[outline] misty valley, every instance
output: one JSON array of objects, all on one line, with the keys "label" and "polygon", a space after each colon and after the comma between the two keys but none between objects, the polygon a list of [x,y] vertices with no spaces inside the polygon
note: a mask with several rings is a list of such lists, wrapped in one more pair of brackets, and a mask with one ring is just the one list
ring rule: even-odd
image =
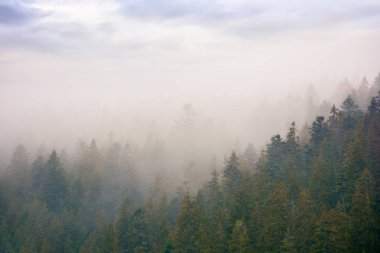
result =
[{"label": "misty valley", "polygon": [[9,159],[5,161],[0,183],[0,252],[78,252],[82,253],[163,252],[335,252],[380,252],[380,77],[380,73],[371,85],[364,79],[359,87],[341,91],[340,97],[344,98],[339,106],[322,106],[325,110],[325,116],[315,115],[309,124],[306,119],[301,130],[293,121],[283,136],[273,135],[260,150],[250,143],[244,149],[232,145],[224,157],[212,156],[206,158],[196,152],[196,142],[205,137],[197,130],[196,115],[191,103],[184,106],[180,117],[173,126],[172,140],[159,139],[157,135],[150,133],[144,145],[121,143],[111,137],[101,145],[93,139],[86,142],[80,138],[72,149],[53,150],[42,146],[28,149],[28,143],[18,145]]},{"label": "misty valley", "polygon": [[0,253],[380,253],[380,0],[60,0],[0,0]]}]

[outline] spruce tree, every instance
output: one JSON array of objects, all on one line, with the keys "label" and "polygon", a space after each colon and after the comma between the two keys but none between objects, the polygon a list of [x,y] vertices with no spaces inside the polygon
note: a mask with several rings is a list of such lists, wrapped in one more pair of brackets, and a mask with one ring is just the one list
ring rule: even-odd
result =
[{"label": "spruce tree", "polygon": [[262,252],[281,252],[281,246],[286,235],[289,222],[289,205],[287,189],[286,188],[281,181],[277,181],[274,186],[265,206],[265,213],[263,213],[263,227],[259,236],[259,250]]},{"label": "spruce tree", "polygon": [[353,232],[352,245],[353,249],[357,252],[376,252],[375,248],[376,242],[379,240],[376,231],[374,210],[375,192],[375,181],[373,177],[369,171],[365,169],[360,177],[357,181],[356,186],[356,190],[352,198],[352,208],[351,215]]},{"label": "spruce tree", "polygon": [[244,222],[241,220],[237,220],[235,223],[230,241],[229,242],[229,252],[238,253],[246,253],[250,252],[249,246],[249,242],[246,228]]},{"label": "spruce tree", "polygon": [[184,197],[181,208],[180,212],[177,219],[176,228],[174,239],[174,252],[193,253],[200,252],[201,247],[200,222],[199,224],[200,216],[199,211],[194,201],[190,199],[190,194],[187,192]]},{"label": "spruce tree", "polygon": [[313,236],[313,241],[310,252],[317,253],[342,253],[349,252],[349,229],[348,218],[346,214],[342,211],[342,206],[338,205],[337,207],[326,211],[322,213],[318,221],[317,221],[315,230]]},{"label": "spruce tree", "polygon": [[53,151],[45,165],[45,173],[43,182],[41,188],[41,196],[42,200],[46,203],[49,210],[53,211],[57,211],[63,207],[64,203],[68,190],[66,179],[63,168],[62,168],[60,160],[55,151]]}]

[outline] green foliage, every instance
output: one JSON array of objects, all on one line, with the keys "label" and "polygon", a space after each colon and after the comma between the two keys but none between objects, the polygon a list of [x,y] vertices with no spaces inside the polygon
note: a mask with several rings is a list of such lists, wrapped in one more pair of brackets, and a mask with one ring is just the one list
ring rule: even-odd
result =
[{"label": "green foliage", "polygon": [[352,197],[352,226],[353,230],[352,239],[352,247],[358,252],[374,252],[376,243],[379,240],[376,234],[376,226],[374,210],[375,192],[375,181],[373,177],[369,171],[365,169],[362,174],[360,178],[357,180],[355,192]]},{"label": "green foliage", "polygon": [[191,200],[190,194],[186,193],[184,198],[182,202],[182,206],[177,220],[176,229],[174,240],[174,252],[178,252],[191,253],[200,252],[201,246],[201,234],[200,213],[199,209],[196,205],[195,201]]},{"label": "green foliage", "polygon": [[281,252],[280,248],[282,243],[285,238],[289,221],[289,203],[287,195],[287,190],[281,181],[277,181],[268,197],[264,210],[263,217],[263,227],[259,236],[259,248],[264,252]]},{"label": "green foliage", "polygon": [[319,253],[320,252],[327,253],[348,252],[350,248],[349,247],[350,232],[349,229],[348,219],[347,215],[342,212],[339,207],[332,209],[322,212],[322,213],[318,221],[317,220],[315,231],[313,235],[313,243],[311,246],[311,252]]},{"label": "green foliage", "polygon": [[225,170],[224,168],[223,175],[223,181],[224,191],[226,195],[227,198],[232,197],[236,192],[242,178],[242,173],[239,168],[239,164],[238,159],[234,151],[232,153],[229,159],[226,163]]},{"label": "green foliage", "polygon": [[249,252],[249,241],[246,228],[243,221],[239,220],[238,219],[235,223],[233,230],[232,236],[229,242],[229,252],[240,253],[244,253]]},{"label": "green foliage", "polygon": [[50,211],[57,211],[63,207],[65,199],[67,194],[68,188],[66,180],[62,166],[60,160],[55,151],[53,151],[45,165],[45,169],[43,179],[40,190],[40,195],[41,199],[45,202]]},{"label": "green foliage", "polygon": [[267,150],[267,156],[265,169],[268,171],[268,177],[273,181],[280,179],[283,179],[285,174],[284,169],[282,165],[284,154],[284,143],[280,135],[276,135],[271,138],[271,143],[268,145]]},{"label": "green foliage", "polygon": [[316,220],[318,214],[316,211],[316,206],[312,199],[308,190],[303,190],[305,191],[301,192],[295,205],[294,215],[292,221],[290,229],[291,240],[293,248],[298,252],[310,252],[311,239],[315,228]]},{"label": "green foliage", "polygon": [[319,115],[313,123],[312,122],[311,135],[311,139],[310,143],[313,149],[314,155],[317,155],[319,151],[319,149],[323,141],[327,136],[327,125],[324,119],[324,117],[320,116]]},{"label": "green foliage", "polygon": [[[352,97],[348,97],[338,110],[334,105],[327,120],[320,116],[315,119],[310,129],[304,128],[303,133],[309,133],[300,146],[296,125],[292,123],[284,139],[279,135],[273,136],[266,148],[257,156],[252,144],[241,154],[232,152],[223,168],[213,167],[211,178],[196,192],[192,192],[194,198],[182,188],[174,194],[174,182],[170,182],[165,188],[157,179],[151,186],[147,180],[140,186],[134,174],[134,155],[130,146],[111,143],[108,148],[99,148],[94,140],[88,145],[82,142],[74,159],[69,159],[63,164],[54,150],[48,158],[39,156],[30,165],[28,151],[21,144],[15,151],[6,172],[0,181],[0,252],[8,253],[23,252],[76,252],[85,253],[186,252],[229,253],[236,252],[318,252],[322,253],[355,252],[375,253],[380,251],[380,95],[372,99],[367,112],[363,114]],[[150,188],[143,193],[139,192],[143,188]],[[200,182],[187,182],[193,186]]]}]

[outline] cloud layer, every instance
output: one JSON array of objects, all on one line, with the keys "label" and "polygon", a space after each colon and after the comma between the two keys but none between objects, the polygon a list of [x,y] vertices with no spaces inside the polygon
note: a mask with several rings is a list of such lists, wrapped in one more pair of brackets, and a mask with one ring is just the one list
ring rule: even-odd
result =
[{"label": "cloud layer", "polygon": [[[172,38],[176,40],[175,44],[195,43],[209,41],[210,37],[214,40],[239,38],[256,40],[289,33],[327,29],[334,33],[345,29],[351,32],[355,30],[378,30],[380,23],[380,3],[373,1],[305,1],[290,0],[286,1],[225,1],[209,0],[205,1],[183,0],[121,0],[99,1],[93,0],[67,1],[26,0],[22,1],[8,1],[0,5],[0,34],[4,37],[0,41],[0,48],[16,47],[23,49],[68,51],[81,52],[85,44],[98,51],[103,47],[110,47],[136,50],[136,44],[140,47],[160,45],[164,48],[173,47]],[[204,33],[212,34],[203,41],[198,37]],[[105,54],[112,54],[111,50],[106,50]]]}]

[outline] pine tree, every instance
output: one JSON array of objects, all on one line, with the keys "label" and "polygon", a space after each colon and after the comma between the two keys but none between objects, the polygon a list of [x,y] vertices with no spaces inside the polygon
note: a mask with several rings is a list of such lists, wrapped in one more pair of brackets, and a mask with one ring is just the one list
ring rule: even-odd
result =
[{"label": "pine tree", "polygon": [[43,158],[44,157],[38,156],[38,158],[33,162],[32,167],[32,187],[33,191],[37,192],[43,182],[45,173],[45,162]]},{"label": "pine tree", "polygon": [[348,149],[344,163],[338,171],[337,186],[337,191],[343,204],[348,207],[352,206],[351,205],[351,197],[355,190],[355,184],[357,180],[361,175],[363,171],[367,166],[367,163],[363,153],[364,149],[364,145],[362,143],[363,138],[362,138],[360,129],[358,130],[353,142]]},{"label": "pine tree", "polygon": [[148,201],[148,203],[144,208],[148,230],[151,236],[152,244],[152,252],[158,252],[164,248],[167,243],[169,232],[170,227],[169,220],[171,214],[169,212],[169,206],[167,202],[167,198],[166,194],[161,194],[156,196],[152,199]]},{"label": "pine tree", "polygon": [[63,169],[61,165],[60,160],[55,151],[53,151],[45,165],[45,174],[43,182],[41,188],[41,196],[42,200],[46,203],[50,211],[57,211],[63,207],[64,203],[68,190],[67,184]]},{"label": "pine tree", "polygon": [[250,252],[249,247],[249,241],[246,228],[244,222],[241,220],[237,220],[235,223],[230,241],[229,242],[229,252],[234,253],[243,253]]},{"label": "pine tree", "polygon": [[206,202],[206,211],[207,215],[211,221],[214,221],[216,217],[217,213],[218,206],[221,205],[222,201],[222,194],[219,183],[219,175],[217,171],[216,170],[212,172],[212,177],[210,181],[207,184],[204,190],[203,190]]},{"label": "pine tree", "polygon": [[313,149],[314,155],[317,155],[319,151],[320,145],[321,145],[323,140],[327,137],[327,126],[323,116],[318,116],[314,122],[312,123],[311,132],[311,143],[310,143]]},{"label": "pine tree", "polygon": [[293,237],[293,244],[297,252],[309,252],[312,237],[316,220],[317,213],[315,204],[312,200],[310,194],[308,190],[303,190],[300,194],[295,206],[294,221],[292,221],[292,229],[291,234]]},{"label": "pine tree", "polygon": [[[370,172],[374,176],[376,184],[376,192],[380,192],[380,90],[379,95],[372,98],[371,103],[368,110],[369,110],[367,122],[368,127],[367,128],[368,152],[368,164]],[[380,212],[380,194],[377,194],[376,198],[377,208],[377,212]]]},{"label": "pine tree", "polygon": [[228,215],[224,208],[223,209],[221,205],[219,205],[217,209],[217,215],[214,222],[213,221],[210,233],[210,245],[211,251],[209,252],[216,253],[227,253],[228,251],[228,247],[227,243],[228,241],[226,231],[227,226],[226,224],[228,219]]},{"label": "pine tree", "polygon": [[335,126],[337,123],[338,119],[339,111],[335,106],[335,105],[334,103],[330,111],[330,115],[327,121],[327,124],[331,126]]},{"label": "pine tree", "polygon": [[265,207],[265,211],[263,219],[263,228],[259,236],[259,248],[261,252],[281,252],[281,246],[286,235],[288,226],[289,218],[289,206],[287,194],[287,190],[281,181],[277,181],[274,186],[273,190],[270,194]]},{"label": "pine tree", "polygon": [[339,204],[336,208],[328,210],[329,211],[322,212],[321,216],[317,222],[315,230],[313,237],[313,243],[311,247],[311,252],[316,253],[342,253],[349,252],[349,227],[347,222],[348,218],[341,209],[343,208]]},{"label": "pine tree", "polygon": [[238,159],[235,153],[236,152],[232,152],[230,158],[226,163],[225,170],[224,168],[223,175],[223,184],[225,196],[228,203],[232,203],[232,199],[238,188],[242,178],[242,173],[239,169],[239,164]]},{"label": "pine tree", "polygon": [[335,202],[335,196],[334,192],[336,184],[335,181],[335,176],[334,172],[332,168],[328,167],[328,163],[321,157],[317,157],[314,162],[312,166],[309,182],[310,186],[309,187],[312,198],[316,203],[318,208],[323,209],[329,206],[334,206]]},{"label": "pine tree", "polygon": [[129,237],[130,221],[129,221],[132,211],[131,203],[130,202],[128,198],[125,198],[120,208],[118,222],[117,220],[116,229],[116,233],[117,239],[119,243],[121,253],[125,253],[128,252],[129,246]]},{"label": "pine tree", "polygon": [[[81,245],[79,253],[119,253],[119,247],[115,232],[112,224],[106,224],[101,228],[94,231],[88,237],[85,243]],[[77,251],[72,251],[75,252]]]},{"label": "pine tree", "polygon": [[286,138],[286,143],[285,141],[287,152],[290,153],[296,153],[298,148],[298,139],[296,135],[296,129],[295,122],[292,122],[291,126],[288,131]]},{"label": "pine tree", "polygon": [[282,165],[284,153],[284,143],[280,135],[276,135],[271,138],[271,143],[268,145],[267,150],[266,165],[265,167],[268,172],[268,177],[273,181],[275,181],[279,179],[283,179],[285,175],[285,171]]},{"label": "pine tree", "polygon": [[176,230],[174,240],[174,252],[193,253],[200,252],[201,245],[200,226],[199,222],[200,216],[199,211],[194,201],[190,200],[190,194],[186,193],[184,198],[182,202],[182,206],[177,220],[176,226]]},{"label": "pine tree", "polygon": [[341,107],[341,109],[339,113],[339,117],[341,117],[343,121],[342,124],[343,130],[347,130],[355,128],[356,124],[356,117],[360,116],[362,113],[359,107],[351,97],[352,96],[348,96],[344,101]]},{"label": "pine tree", "polygon": [[241,183],[235,195],[230,214],[230,221],[234,224],[231,224],[233,228],[236,220],[241,220],[244,222],[249,221],[254,207],[252,192],[252,179],[250,175],[245,175],[243,178]]},{"label": "pine tree", "polygon": [[147,225],[144,211],[140,208],[138,208],[131,217],[129,222],[128,235],[128,242],[129,240],[128,248],[128,252],[151,252],[152,246],[151,236],[148,230],[148,225]]},{"label": "pine tree", "polygon": [[[0,252],[9,253],[16,253],[15,246],[16,245],[12,245],[12,236],[11,231],[7,223],[6,222],[6,217],[3,213],[3,210],[1,210],[1,203],[0,204]],[[34,247],[32,243],[32,248]]]},{"label": "pine tree", "polygon": [[285,150],[285,154],[283,167],[285,167],[285,176],[284,180],[288,187],[289,191],[289,195],[292,203],[294,203],[302,187],[302,180],[304,176],[305,178],[305,173],[301,170],[303,158],[301,155],[300,148],[298,141],[298,137],[296,135],[296,130],[295,123],[293,122],[287,134],[285,145],[286,149]]},{"label": "pine tree", "polygon": [[375,227],[374,205],[375,195],[375,181],[373,177],[369,171],[365,169],[362,174],[362,175],[357,181],[356,186],[356,190],[352,198],[352,209],[351,213],[352,219],[353,236],[352,241],[353,248],[357,252],[375,252],[375,245],[378,240]]}]

